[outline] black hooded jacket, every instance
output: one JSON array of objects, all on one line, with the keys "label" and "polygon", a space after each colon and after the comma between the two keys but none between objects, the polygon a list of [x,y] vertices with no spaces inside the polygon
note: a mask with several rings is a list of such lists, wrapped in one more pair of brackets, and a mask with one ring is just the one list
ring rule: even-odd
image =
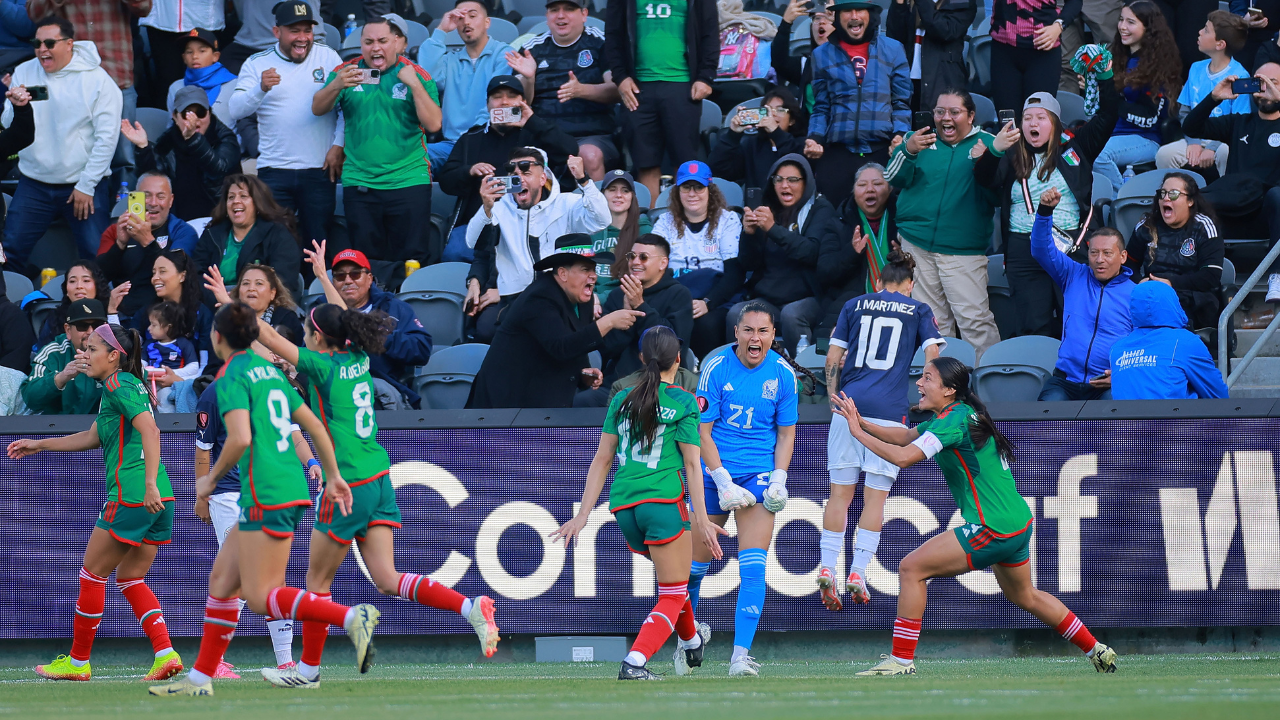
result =
[{"label": "black hooded jacket", "polygon": [[785,223],[780,216],[782,207],[771,182],[764,191],[764,202],[774,213],[775,225],[764,233],[758,229],[741,234],[739,260],[745,270],[751,274],[746,286],[748,297],[763,299],[778,307],[806,298],[820,295],[817,267],[821,244],[837,233],[838,225],[835,209],[826,199],[817,194],[813,173],[807,160],[800,154],[789,154],[779,159],[769,170],[770,177],[785,163],[801,167],[805,181],[804,195],[795,207],[795,218]]},{"label": "black hooded jacket", "polygon": [[[626,376],[643,367],[639,358],[639,341],[643,332],[651,327],[662,326],[670,327],[680,339],[683,347],[688,348],[693,329],[692,298],[690,291],[675,279],[669,269],[659,281],[644,291],[643,303],[634,309],[644,313],[629,330],[614,330],[605,335],[602,340],[601,350],[605,383],[610,384],[618,378]],[[623,308],[625,293],[616,288],[608,297],[601,308],[604,315]]]}]

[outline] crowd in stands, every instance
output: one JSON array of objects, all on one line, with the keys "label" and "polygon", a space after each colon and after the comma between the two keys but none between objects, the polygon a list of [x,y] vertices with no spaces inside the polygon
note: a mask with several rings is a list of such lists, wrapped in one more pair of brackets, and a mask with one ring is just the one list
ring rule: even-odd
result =
[{"label": "crowd in stands", "polygon": [[[828,0],[746,4],[768,53],[758,80],[726,80],[722,32],[742,19],[711,0],[547,0],[544,26],[518,37],[494,36],[504,9],[485,0],[425,2],[366,0],[351,36],[330,2],[254,0],[0,0],[0,70],[5,88],[0,155],[10,158],[2,256],[5,270],[32,280],[36,290],[18,305],[0,299],[0,413],[92,413],[101,389],[83,374],[79,351],[92,328],[109,321],[140,330],[161,411],[191,412],[221,364],[208,343],[211,315],[222,303],[245,302],[287,339],[303,344],[301,316],[319,302],[385,312],[396,322],[383,353],[371,358],[378,409],[426,408],[415,379],[448,344],[490,344],[470,389],[469,408],[601,406],[640,369],[639,338],[658,324],[672,328],[683,344],[682,383],[690,382],[701,359],[727,343],[744,304],[763,301],[777,311],[779,350],[798,365],[825,348],[844,302],[884,288],[879,274],[894,249],[915,258],[914,298],[930,305],[942,334],[966,341],[977,360],[1004,339],[1042,335],[1062,341],[1039,400],[1226,396],[1207,347],[1227,298],[1222,278],[1230,238],[1274,245],[1280,235],[1280,3],[1188,0]],[[80,254],[53,284],[41,288],[40,247],[57,227]],[[1109,206],[1146,172],[1155,172],[1147,213],[1128,223]],[[411,276],[456,267],[439,293],[458,299],[452,316],[440,303],[417,303]],[[1267,303],[1280,303],[1279,259],[1268,271]],[[1002,275],[1012,301],[1002,311],[988,291]],[[805,380],[808,400],[822,403],[822,384]],[[454,321],[456,339],[431,330]]]}]

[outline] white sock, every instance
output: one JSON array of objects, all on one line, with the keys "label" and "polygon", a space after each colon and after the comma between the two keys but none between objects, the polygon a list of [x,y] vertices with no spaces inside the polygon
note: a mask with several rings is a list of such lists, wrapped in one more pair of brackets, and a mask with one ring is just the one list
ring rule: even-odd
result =
[{"label": "white sock", "polygon": [[689,650],[698,648],[702,643],[700,635],[696,633],[690,640],[679,640],[679,647],[683,650]]},{"label": "white sock", "polygon": [[311,666],[304,664],[306,663],[299,662],[296,666],[297,671],[303,676],[310,681],[315,681],[318,677],[320,668],[317,666]]},{"label": "white sock", "polygon": [[344,630],[350,630],[353,621],[355,617],[354,607],[348,609],[344,617],[343,624]]},{"label": "white sock", "polygon": [[913,660],[906,660],[890,655],[891,659],[903,666],[906,666],[912,664]]},{"label": "white sock", "polygon": [[821,565],[826,568],[835,569],[840,553],[844,547],[845,532],[822,529],[821,534],[820,545]]},{"label": "white sock", "polygon": [[267,622],[278,666],[292,662],[293,620],[269,620]]},{"label": "white sock", "polygon": [[88,660],[78,660],[74,658],[68,657],[71,665],[78,668],[83,667],[88,664]]},{"label": "white sock", "polygon": [[744,648],[744,647],[735,645],[731,657],[731,663],[736,662],[748,656],[749,654],[749,648]]},{"label": "white sock", "polygon": [[635,667],[644,667],[647,662],[647,658],[642,653],[633,650],[624,658],[624,662]]},{"label": "white sock", "polygon": [[187,678],[191,683],[199,685],[206,685],[211,682],[211,678],[207,675],[197,670],[193,669],[189,671]]},{"label": "white sock", "polygon": [[155,653],[155,657],[158,659],[163,657],[167,655],[173,651],[171,645]]},{"label": "white sock", "polygon": [[856,532],[854,553],[851,565],[851,569],[855,570],[865,578],[867,566],[877,551],[881,533],[859,527]]},{"label": "white sock", "polygon": [[1095,648],[1087,652],[1087,657],[1093,658],[1095,654],[1097,649],[1095,645]]},{"label": "white sock", "polygon": [[463,605],[462,603],[460,614],[464,617],[468,617],[471,613],[473,606],[473,600],[469,598],[464,600]]}]

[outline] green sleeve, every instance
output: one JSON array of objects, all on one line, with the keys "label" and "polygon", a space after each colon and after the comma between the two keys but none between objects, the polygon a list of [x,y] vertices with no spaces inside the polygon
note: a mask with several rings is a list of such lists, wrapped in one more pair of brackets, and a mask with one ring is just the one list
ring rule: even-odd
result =
[{"label": "green sleeve", "polygon": [[120,414],[131,420],[138,415],[151,410],[150,397],[146,389],[141,382],[123,383],[114,391],[106,390],[104,396],[110,398],[111,406],[117,409]]},{"label": "green sleeve", "polygon": [[62,410],[61,392],[57,389],[54,376],[58,372],[46,366],[37,366],[36,371],[21,386],[21,395],[28,408],[35,414],[60,414]]},{"label": "green sleeve", "polygon": [[684,413],[677,423],[675,439],[679,443],[687,445],[700,446],[700,412],[696,404],[696,400],[692,394],[686,393],[681,393],[681,397]]},{"label": "green sleeve", "polygon": [[618,415],[619,409],[624,397],[628,394],[628,391],[622,391],[615,394],[609,405],[603,427],[602,432],[606,434],[619,435],[618,426]]},{"label": "green sleeve", "polygon": [[306,348],[299,348],[298,361],[296,366],[299,371],[306,374],[316,386],[327,386],[330,382],[336,365],[331,355],[321,354]]},{"label": "green sleeve", "polygon": [[639,218],[638,226],[639,234],[641,235],[650,233],[652,230],[653,223],[647,216],[642,213]]},{"label": "green sleeve", "polygon": [[216,390],[219,410],[225,416],[230,411],[239,409],[249,410],[251,406],[248,389],[243,378],[234,377],[224,372],[223,377],[218,381]]},{"label": "green sleeve", "polygon": [[282,380],[285,389],[285,393],[288,398],[289,403],[290,417],[301,407],[305,405],[304,399],[302,397],[293,386],[289,384],[287,380]]},{"label": "green sleeve", "polygon": [[422,73],[418,73],[419,80],[428,93],[432,100],[438,105],[441,103],[437,86],[434,80],[428,77],[425,77]]},{"label": "green sleeve", "polygon": [[926,432],[932,433],[940,442],[944,448],[957,447],[964,440],[969,414],[953,411],[943,418],[934,418],[916,427],[922,436]]}]

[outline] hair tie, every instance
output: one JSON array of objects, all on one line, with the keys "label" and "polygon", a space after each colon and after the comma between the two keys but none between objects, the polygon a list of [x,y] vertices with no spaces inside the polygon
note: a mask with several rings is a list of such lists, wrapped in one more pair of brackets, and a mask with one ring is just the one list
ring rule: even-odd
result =
[{"label": "hair tie", "polygon": [[122,354],[127,354],[111,329],[109,325],[104,323],[95,328],[94,332],[114,349]]}]

